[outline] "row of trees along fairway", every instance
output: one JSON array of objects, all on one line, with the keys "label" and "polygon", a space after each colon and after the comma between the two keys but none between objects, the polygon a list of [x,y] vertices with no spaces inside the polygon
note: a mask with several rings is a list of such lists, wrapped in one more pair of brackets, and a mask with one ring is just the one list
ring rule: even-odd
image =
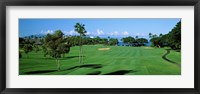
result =
[{"label": "row of trees along fairway", "polygon": [[158,37],[156,34],[149,33],[149,38],[151,38],[150,41],[152,42],[152,46],[159,47],[159,48],[162,47],[168,46],[172,48],[170,49],[179,50],[181,49],[181,21],[179,21],[176,25],[169,33],[164,35],[162,34],[161,33]]}]

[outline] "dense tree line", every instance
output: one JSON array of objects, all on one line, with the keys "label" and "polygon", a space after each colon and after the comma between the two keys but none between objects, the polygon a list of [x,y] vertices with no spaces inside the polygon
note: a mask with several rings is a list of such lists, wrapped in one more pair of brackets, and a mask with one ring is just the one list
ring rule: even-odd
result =
[{"label": "dense tree line", "polygon": [[[26,54],[28,59],[28,53],[32,51],[38,52],[40,50],[39,47],[40,44],[41,46],[42,42],[41,43],[42,39],[37,37],[27,37],[21,38],[20,36],[19,41],[19,48],[23,49],[23,50]],[[20,58],[22,57],[21,52],[19,52],[20,56],[19,54]]]},{"label": "dense tree line", "polygon": [[[117,46],[119,42],[117,38],[112,38],[110,37],[106,38],[102,38],[98,36],[94,38],[90,38],[89,36],[84,35],[80,36],[76,36],[64,35],[61,30],[57,30],[56,32],[55,30],[55,34],[60,33],[62,36],[62,41],[63,43],[61,44],[63,48],[62,48],[64,52],[67,52],[68,48],[74,46],[91,45],[101,44],[107,46]],[[42,37],[38,37],[33,35],[21,38],[23,37],[20,37],[19,40],[19,45],[20,49],[22,49],[27,55],[28,58],[28,53],[32,51],[39,52],[37,51],[43,50],[44,54],[44,56],[49,55],[49,52],[46,45],[49,43],[46,43],[51,41],[52,43],[49,44],[53,44],[54,39],[53,38],[51,34],[47,34],[47,35]],[[143,43],[148,43],[148,40],[144,38],[140,38],[136,37],[136,38],[129,36],[130,37],[126,37],[122,38],[122,42],[125,43],[126,43],[130,46],[142,46],[146,45]],[[62,53],[63,57],[66,54]],[[21,56],[21,51],[20,53],[20,58]],[[65,43],[66,45],[62,44]],[[55,35],[53,36],[58,36],[56,35]],[[65,46],[67,47],[64,47]],[[64,49],[65,48],[67,49]]]},{"label": "dense tree line", "polygon": [[137,46],[135,47],[140,46],[145,46],[145,43],[148,43],[148,40],[144,38],[138,38],[138,36],[136,36],[136,38],[129,36],[127,37],[125,37],[120,40],[124,41],[122,42],[128,44],[128,46]]},{"label": "dense tree line", "polygon": [[[110,46],[118,45],[118,39],[116,38],[111,38],[109,39],[105,38],[101,38],[98,36],[94,38],[91,38],[87,36],[85,36],[83,37],[81,43],[82,41],[82,45],[91,45],[102,44],[107,46],[111,45]],[[80,37],[81,36],[65,36],[66,38],[66,42],[67,42],[72,46],[79,46],[80,40],[79,41]]]},{"label": "dense tree line", "polygon": [[158,37],[156,34],[149,33],[149,37],[151,38],[150,41],[152,42],[152,46],[159,47],[159,48],[162,47],[168,46],[172,48],[173,49],[181,49],[181,21],[179,21],[176,25],[169,33],[164,35],[162,34],[161,33]]}]

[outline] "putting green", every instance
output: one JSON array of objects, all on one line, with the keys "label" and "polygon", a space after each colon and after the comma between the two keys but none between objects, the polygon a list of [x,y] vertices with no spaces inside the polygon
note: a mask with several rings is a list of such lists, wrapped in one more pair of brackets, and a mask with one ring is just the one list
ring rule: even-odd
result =
[{"label": "putting green", "polygon": [[[83,48],[84,57],[83,60],[83,64],[79,64],[79,48],[78,46],[74,47],[71,48],[70,53],[66,54],[65,57],[60,59],[61,67],[61,71],[57,71],[56,66],[56,60],[50,57],[51,56],[44,57],[42,51],[38,52],[39,53],[31,52],[29,53],[29,57],[27,58],[26,54],[22,53],[22,57],[19,61],[19,74],[22,75],[47,75],[45,74],[52,75],[180,75],[181,73],[181,67],[176,65],[181,63],[181,54],[182,53],[171,50],[170,49],[170,53],[165,57],[168,59],[172,61],[177,63],[178,64],[174,64],[167,61],[162,58],[162,57],[166,52],[167,51],[163,48],[141,47],[114,46],[91,45],[84,45]],[[102,50],[98,50],[98,49],[107,48]]]}]

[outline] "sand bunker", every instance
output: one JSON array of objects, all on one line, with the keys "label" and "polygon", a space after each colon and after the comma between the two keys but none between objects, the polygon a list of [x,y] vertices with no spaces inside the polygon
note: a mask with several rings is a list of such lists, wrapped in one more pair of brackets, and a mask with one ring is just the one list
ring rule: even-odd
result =
[{"label": "sand bunker", "polygon": [[110,48],[98,48],[98,50],[102,51],[106,50],[110,50]]}]

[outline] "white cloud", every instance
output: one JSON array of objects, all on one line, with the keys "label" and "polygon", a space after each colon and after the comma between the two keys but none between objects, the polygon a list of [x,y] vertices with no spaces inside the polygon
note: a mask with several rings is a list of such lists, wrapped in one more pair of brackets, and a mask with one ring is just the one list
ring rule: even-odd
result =
[{"label": "white cloud", "polygon": [[44,31],[43,30],[39,33],[44,34],[51,34],[55,32],[52,30],[50,30]]},{"label": "white cloud", "polygon": [[78,33],[73,30],[69,31],[65,31],[65,35],[78,35]]},{"label": "white cloud", "polygon": [[94,38],[94,36],[90,36],[90,38]]},{"label": "white cloud", "polygon": [[118,35],[120,34],[116,31],[115,30],[114,35]]},{"label": "white cloud", "polygon": [[133,35],[138,36],[144,37],[149,36],[143,33],[137,33]]},{"label": "white cloud", "polygon": [[102,30],[98,29],[97,30],[97,35],[104,35],[105,34]]},{"label": "white cloud", "polygon": [[144,34],[142,33],[137,33],[137,35],[144,36]]},{"label": "white cloud", "polygon": [[115,32],[111,32],[110,35],[112,36],[116,36],[120,34],[116,31]]},{"label": "white cloud", "polygon": [[126,31],[124,31],[123,30],[122,35],[128,35],[130,34]]},{"label": "white cloud", "polygon": [[86,35],[90,35],[92,33],[90,32],[86,32]]}]

